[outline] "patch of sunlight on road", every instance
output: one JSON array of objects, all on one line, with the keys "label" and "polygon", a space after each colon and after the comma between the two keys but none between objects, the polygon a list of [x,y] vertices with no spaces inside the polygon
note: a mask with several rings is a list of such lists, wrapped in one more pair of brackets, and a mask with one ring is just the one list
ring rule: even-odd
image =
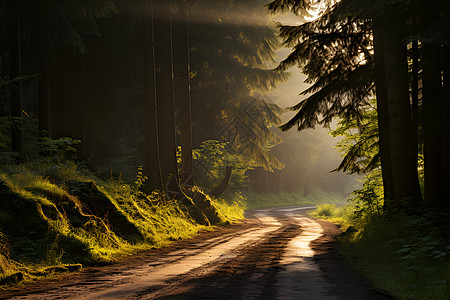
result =
[{"label": "patch of sunlight on road", "polygon": [[264,224],[270,226],[281,226],[281,223],[275,218],[271,216],[270,216],[266,213],[262,212],[258,212],[253,215],[253,217],[257,219]]},{"label": "patch of sunlight on road", "polygon": [[286,260],[292,259],[296,260],[301,259],[307,257],[314,257],[314,252],[310,246],[311,242],[321,237],[323,232],[323,229],[320,224],[310,219],[306,218],[302,218],[296,217],[295,220],[301,225],[304,230],[301,235],[295,238],[290,242],[283,259],[282,263]]},{"label": "patch of sunlight on road", "polygon": [[330,294],[330,290],[334,287],[324,279],[321,271],[313,259],[315,253],[310,246],[311,242],[321,237],[323,232],[323,229],[320,224],[308,218],[299,217],[295,217],[295,219],[304,231],[297,237],[290,241],[280,262],[282,268],[277,277],[277,299],[306,299],[311,300],[328,299],[333,300],[338,298]]}]

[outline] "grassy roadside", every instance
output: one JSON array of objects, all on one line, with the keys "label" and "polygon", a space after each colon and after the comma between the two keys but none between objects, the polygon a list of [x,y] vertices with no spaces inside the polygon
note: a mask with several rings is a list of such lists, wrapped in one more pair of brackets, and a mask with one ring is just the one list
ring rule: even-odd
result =
[{"label": "grassy roadside", "polygon": [[[79,270],[84,265],[110,263],[124,256],[169,244],[173,240],[189,238],[201,230],[212,230],[210,226],[199,225],[184,207],[175,201],[167,202],[160,193],[145,194],[138,190],[143,178],[139,178],[133,186],[118,179],[102,180],[85,168],[70,161],[58,164],[42,161],[36,161],[18,165],[8,165],[0,167],[0,286],[52,275],[56,273]],[[238,204],[227,204],[224,200],[211,199],[206,196],[206,201],[212,205],[220,220],[218,224],[232,222],[243,217],[243,210]]]},{"label": "grassy roadside", "polygon": [[272,207],[278,207],[296,205],[314,205],[332,203],[336,203],[345,202],[345,197],[340,194],[336,193],[329,193],[316,190],[306,196],[299,193],[294,193],[280,192],[280,194],[260,194],[252,192],[246,192],[243,196],[247,199],[246,204],[246,209],[250,209]]},{"label": "grassy roadside", "polygon": [[371,281],[377,289],[385,291],[397,299],[450,299],[450,241],[448,237],[450,232],[449,215],[438,211],[423,211],[419,214],[396,212],[365,216],[361,218],[355,218],[353,206],[339,207],[324,204],[311,213],[315,217],[340,224],[345,231],[341,238],[342,244],[341,253],[351,261],[363,275]]},{"label": "grassy roadside", "polygon": [[309,212],[309,215],[324,220],[334,223],[340,226],[341,230],[345,232],[352,224],[353,210],[353,206],[348,204],[346,205],[326,204],[318,205],[314,211]]}]

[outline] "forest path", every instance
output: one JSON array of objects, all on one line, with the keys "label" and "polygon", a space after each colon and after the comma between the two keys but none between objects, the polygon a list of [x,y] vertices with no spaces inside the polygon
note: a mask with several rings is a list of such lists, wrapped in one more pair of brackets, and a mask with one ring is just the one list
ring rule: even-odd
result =
[{"label": "forest path", "polygon": [[16,290],[6,291],[0,298],[25,299],[309,299],[381,299],[352,270],[336,251],[336,237],[340,233],[335,225],[314,219],[306,215],[305,211],[313,207],[293,207],[262,209],[247,211],[245,220],[238,224],[219,228],[213,232],[204,232],[190,240],[175,242],[172,246],[132,257],[112,266],[88,268],[77,274],[69,274],[58,280],[48,280]]}]

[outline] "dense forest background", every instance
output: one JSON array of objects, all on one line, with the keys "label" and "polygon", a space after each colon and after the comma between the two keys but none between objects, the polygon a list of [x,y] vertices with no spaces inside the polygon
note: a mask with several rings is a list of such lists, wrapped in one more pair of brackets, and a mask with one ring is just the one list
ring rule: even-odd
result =
[{"label": "dense forest background", "polygon": [[[1,158],[3,163],[34,159],[42,155],[54,155],[57,148],[74,146],[76,158],[106,176],[120,176],[133,182],[139,166],[143,165],[150,189],[164,189],[174,176],[186,184],[194,184],[193,179],[210,191],[228,177],[236,189],[249,189],[259,193],[300,192],[306,195],[317,189],[329,192],[349,194],[355,183],[343,175],[327,175],[338,163],[338,155],[328,147],[334,143],[329,136],[310,133],[299,137],[292,134],[284,134],[275,128],[285,120],[284,109],[288,92],[271,98],[270,93],[289,78],[289,73],[277,69],[277,50],[280,46],[275,25],[262,1],[247,1],[236,3],[228,1],[171,1],[171,9],[166,1],[102,1],[88,3],[49,1],[32,2],[22,1],[2,1],[2,93]],[[211,145],[211,141],[225,143],[211,151],[204,151],[192,159],[192,149],[206,149],[201,143]],[[177,149],[182,163],[177,167]],[[214,155],[221,155],[221,160],[214,161]]]},{"label": "dense forest background", "polygon": [[446,1],[435,1],[431,3],[394,1],[357,2],[349,0],[336,3],[332,1],[321,1],[313,5],[299,1],[274,1],[267,6],[274,12],[287,11],[302,15],[305,22],[294,25],[280,25],[280,33],[285,45],[293,49],[288,57],[279,64],[278,70],[282,71],[293,65],[299,65],[312,85],[301,93],[308,97],[291,108],[297,114],[281,127],[285,130],[295,127],[299,130],[313,128],[317,125],[329,125],[336,117],[340,118],[340,126],[333,134],[347,136],[340,146],[346,154],[338,169],[352,173],[365,173],[376,171],[382,177],[385,208],[420,205],[449,207],[449,202],[443,185],[448,175],[447,159],[449,134],[447,118],[448,89],[448,20],[449,6]]}]

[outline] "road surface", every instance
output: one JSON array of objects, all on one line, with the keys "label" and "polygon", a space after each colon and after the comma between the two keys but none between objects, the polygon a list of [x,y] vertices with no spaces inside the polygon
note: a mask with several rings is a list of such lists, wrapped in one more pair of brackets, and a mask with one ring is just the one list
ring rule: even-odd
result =
[{"label": "road surface", "polygon": [[3,292],[0,298],[23,299],[270,299],[305,299],[309,300],[322,299],[383,299],[359,277],[337,252],[335,238],[340,232],[334,225],[309,217],[305,212],[313,207],[299,207],[291,207],[251,210],[246,212],[246,219],[238,224],[219,228],[213,232],[203,232],[191,240],[179,241],[167,248],[159,249],[135,256],[111,266],[88,268],[79,273],[67,275],[61,280],[48,280],[18,289]]}]

